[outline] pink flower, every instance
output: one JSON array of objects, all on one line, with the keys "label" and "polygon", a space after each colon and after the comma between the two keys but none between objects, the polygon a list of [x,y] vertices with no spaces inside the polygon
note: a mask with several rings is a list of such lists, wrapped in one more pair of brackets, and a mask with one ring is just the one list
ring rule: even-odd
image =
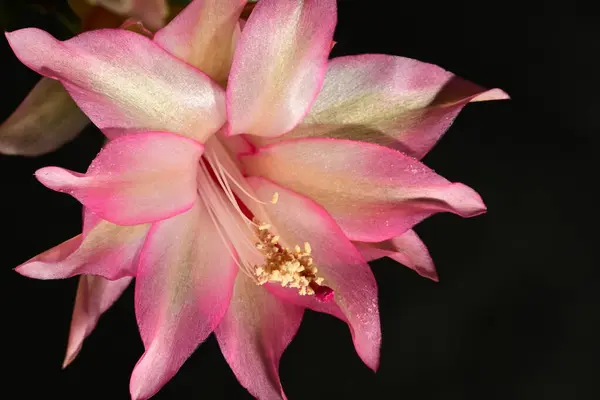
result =
[{"label": "pink flower", "polygon": [[133,399],[147,399],[157,392],[176,372],[201,342],[213,331],[228,362],[241,384],[260,399],[285,399],[277,371],[281,355],[298,330],[305,307],[331,314],[348,323],[358,355],[371,369],[378,369],[380,336],[376,283],[365,259],[391,255],[427,277],[437,278],[428,252],[411,228],[429,215],[446,210],[467,217],[486,211],[478,194],[463,184],[449,182],[418,161],[437,141],[464,105],[471,101],[507,98],[501,90],[486,91],[437,67],[397,56],[371,55],[342,57],[328,61],[336,19],[335,0],[261,0],[240,33],[238,19],[244,0],[196,0],[152,39],[123,30],[90,31],[62,43],[40,30],[26,29],[6,34],[15,53],[27,66],[61,82],[81,109],[111,139],[84,174],[48,166],[35,174],[46,187],[74,195],[85,207],[83,233],[17,267],[18,273],[38,279],[59,279],[81,274],[66,363],[72,360],[100,317],[135,276],[135,309],[145,352],[133,371],[130,388]]}]

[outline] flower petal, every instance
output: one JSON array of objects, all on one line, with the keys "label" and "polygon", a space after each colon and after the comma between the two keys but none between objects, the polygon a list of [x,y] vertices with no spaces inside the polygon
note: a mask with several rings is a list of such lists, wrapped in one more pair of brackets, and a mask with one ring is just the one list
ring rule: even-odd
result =
[{"label": "flower petal", "polygon": [[67,367],[76,357],[79,353],[82,347],[84,341],[94,329],[101,315],[111,307],[132,281],[132,277],[126,277],[113,281],[108,280],[100,276],[82,275],[79,279],[79,283],[76,296],[66,354],[63,364],[63,368]]},{"label": "flower petal", "polygon": [[234,58],[227,89],[228,134],[246,133],[263,136],[278,136],[294,128],[306,114],[321,87],[323,80],[337,17],[335,0],[261,0],[257,4],[244,27]]},{"label": "flower petal", "polygon": [[197,142],[180,136],[161,132],[149,132],[123,136],[109,142],[92,162],[86,174],[81,174],[56,167],[46,167],[37,171],[36,176],[44,185],[54,190],[68,193],[74,196],[92,211],[107,220],[120,225],[132,225],[164,219],[187,210],[192,206],[197,196],[196,173],[198,162],[204,147]]},{"label": "flower petal", "polygon": [[135,262],[150,226],[148,224],[132,226],[119,226],[106,221],[101,221],[84,236],[79,235],[37,256],[17,267],[15,271],[27,277],[39,279],[62,279],[81,274],[92,275],[98,275],[113,280],[135,275]]},{"label": "flower petal", "polygon": [[92,4],[96,3],[117,14],[130,16],[138,18],[147,26],[152,29],[158,29],[164,25],[164,21],[167,15],[168,11],[166,0],[88,0]]},{"label": "flower petal", "polygon": [[35,156],[54,151],[77,136],[90,121],[77,106],[60,83],[48,78],[42,78],[13,113],[0,127],[0,153],[12,155],[18,155]]},{"label": "flower petal", "polygon": [[409,230],[400,236],[379,243],[354,242],[354,244],[367,261],[375,260],[386,256],[412,269],[420,275],[437,282],[439,278],[432,259],[425,245],[413,230]]},{"label": "flower petal", "polygon": [[191,3],[164,28],[158,31],[154,37],[154,41],[177,57],[196,67],[219,83],[226,83],[231,65],[235,43],[239,35],[238,19],[247,0],[196,0]]},{"label": "flower petal", "polygon": [[369,143],[323,138],[306,138],[278,143],[258,150],[255,154],[243,157],[242,161],[249,175],[262,176],[311,198],[323,206],[336,221],[350,240],[372,242],[387,240],[403,233],[425,218],[437,212],[448,211],[467,217],[478,215],[485,211],[485,206],[477,193],[463,184],[449,182],[415,159],[395,150]]},{"label": "flower petal", "polygon": [[301,137],[325,137],[356,140],[375,143],[398,149],[418,159],[422,158],[439,140],[465,105],[473,101],[507,99],[508,95],[499,89],[486,90],[434,65],[403,57],[370,54],[335,58],[330,61],[323,86],[309,114],[295,130],[286,135],[286,139]]},{"label": "flower petal", "polygon": [[[281,238],[281,242],[288,247],[307,242],[311,243],[313,260],[318,269],[318,275],[324,278],[324,284],[334,290],[334,299],[349,323],[357,352],[366,365],[375,370],[378,366],[381,336],[379,319],[376,282],[370,268],[356,249],[325,210],[313,201],[262,178],[252,177],[247,180],[256,193],[259,199],[270,199],[274,192],[278,192],[278,202],[265,208],[268,218],[259,211],[255,212],[259,219],[270,221],[274,230]],[[295,298],[312,296],[301,296],[296,292]],[[334,309],[331,313],[336,314]]]},{"label": "flower petal", "polygon": [[135,291],[136,316],[146,351],[135,367],[130,382],[131,395],[134,400],[147,399],[157,392],[178,370],[195,349],[216,327],[227,308],[231,295],[237,267],[224,243],[218,234],[207,209],[198,202],[187,212],[154,224],[149,234],[141,255]]},{"label": "flower petal", "polygon": [[[63,368],[66,368],[76,357],[82,348],[83,342],[91,333],[95,327],[101,315],[111,307],[113,303],[117,300],[132,280],[132,277],[127,276],[114,281],[108,280],[100,276],[86,275],[80,275],[79,282],[75,303],[66,354],[63,364]],[[84,208],[83,229],[83,237],[87,238],[88,234],[96,227],[103,222],[99,217],[88,210]],[[137,264],[137,255],[129,261],[129,268],[133,274]],[[141,247],[141,241],[138,246]]]},{"label": "flower petal", "polygon": [[255,397],[262,400],[274,400],[285,399],[278,372],[279,362],[283,352],[295,335],[300,325],[304,308],[282,302],[263,288],[257,285],[245,275],[240,273],[236,278],[232,299],[226,314],[216,329],[215,333],[223,354],[233,371],[239,382]]},{"label": "flower petal", "polygon": [[100,129],[130,129],[152,131],[167,131],[187,136],[203,142],[221,127],[225,120],[224,92],[220,87],[201,72],[174,57],[144,36],[122,29],[105,29],[86,32],[64,42],[58,41],[44,31],[28,28],[6,34],[10,45],[19,59],[30,68],[43,75],[60,80],[79,106]]}]

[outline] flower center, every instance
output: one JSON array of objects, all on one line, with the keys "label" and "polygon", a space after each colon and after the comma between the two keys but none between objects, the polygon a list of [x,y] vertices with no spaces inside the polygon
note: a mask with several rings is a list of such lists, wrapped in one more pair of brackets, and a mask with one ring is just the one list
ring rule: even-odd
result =
[{"label": "flower center", "polygon": [[317,276],[318,269],[313,263],[310,244],[306,241],[302,249],[298,244],[292,249],[281,246],[280,237],[272,233],[272,225],[267,221],[259,221],[240,198],[249,198],[254,208],[260,211],[261,215],[268,216],[265,207],[278,202],[278,192],[274,193],[270,203],[259,200],[243,176],[238,166],[218,137],[214,136],[205,143],[205,151],[201,161],[198,176],[198,194],[207,208],[218,233],[241,270],[258,285],[269,283],[278,283],[283,287],[296,288],[300,295],[314,295],[319,301],[329,301],[333,295],[333,289],[322,285],[324,278]]}]

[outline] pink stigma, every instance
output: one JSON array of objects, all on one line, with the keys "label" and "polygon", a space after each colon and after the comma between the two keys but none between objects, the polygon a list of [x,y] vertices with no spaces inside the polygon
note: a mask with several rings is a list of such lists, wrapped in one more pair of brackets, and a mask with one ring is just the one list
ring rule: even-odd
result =
[{"label": "pink stigma", "polygon": [[326,302],[331,301],[334,295],[334,290],[327,286],[316,285],[318,284],[311,282],[310,287],[314,290],[316,299],[321,302]]}]

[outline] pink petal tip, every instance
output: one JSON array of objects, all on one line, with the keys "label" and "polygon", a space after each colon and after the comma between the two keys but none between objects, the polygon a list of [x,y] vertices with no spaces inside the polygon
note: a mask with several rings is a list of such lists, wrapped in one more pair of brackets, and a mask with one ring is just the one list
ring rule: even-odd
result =
[{"label": "pink petal tip", "polygon": [[36,178],[45,186],[56,191],[63,191],[70,187],[76,185],[77,179],[80,174],[57,167],[45,167],[36,171],[35,174]]}]

